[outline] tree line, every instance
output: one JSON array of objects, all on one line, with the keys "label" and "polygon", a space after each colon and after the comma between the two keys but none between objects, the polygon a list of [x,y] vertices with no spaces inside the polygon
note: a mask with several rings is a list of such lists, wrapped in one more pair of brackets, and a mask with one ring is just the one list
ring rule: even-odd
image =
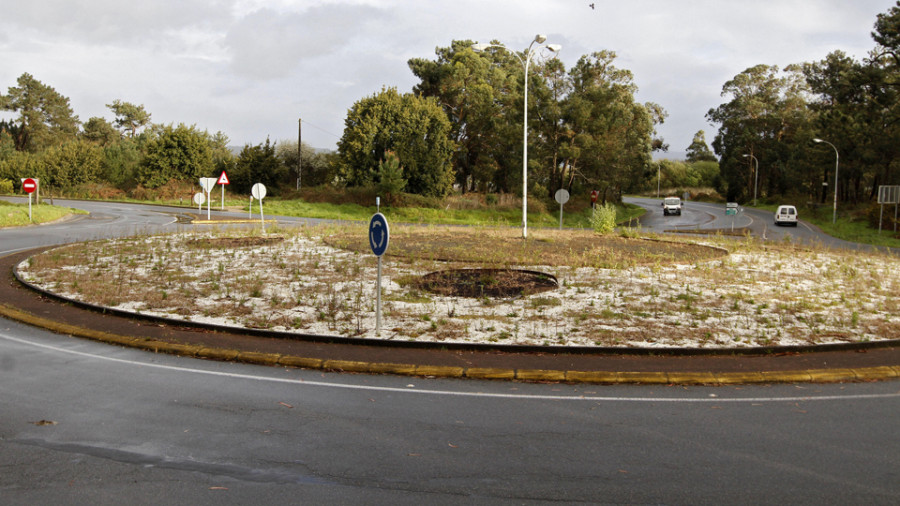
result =
[{"label": "tree line", "polygon": [[[599,190],[603,200],[619,200],[625,192],[650,192],[656,188],[713,187],[730,201],[781,196],[822,203],[834,188],[835,149],[839,153],[838,196],[841,201],[864,202],[873,200],[880,184],[900,184],[900,106],[900,2],[876,18],[872,35],[876,47],[860,62],[837,50],[820,61],[779,67],[762,64],[750,67],[722,85],[723,104],[708,111],[705,118],[718,129],[709,148],[703,130],[696,132],[684,161],[653,160],[653,153],[669,148],[655,131],[668,115],[659,104],[636,102],[637,87],[630,71],[616,66],[614,51],[599,51],[581,56],[569,70],[557,57],[533,58],[528,74],[528,192],[549,199],[561,187],[573,193]],[[485,52],[474,52],[472,41],[460,40],[435,50],[435,58],[412,58],[407,64],[419,82],[407,93],[389,87],[359,100],[349,109],[336,153],[321,154],[304,145],[299,156],[296,141],[268,141],[231,153],[226,134],[201,131],[192,125],[156,125],[142,105],[116,100],[107,105],[114,119],[94,117],[82,124],[63,95],[26,73],[0,99],[0,108],[17,116],[0,122],[0,180],[17,181],[22,177],[40,177],[46,187],[66,190],[90,184],[104,184],[123,192],[163,187],[173,181],[191,181],[227,170],[234,190],[245,191],[257,181],[274,190],[294,188],[299,165],[304,186],[365,187],[386,195],[413,194],[442,197],[452,192],[521,193],[526,52],[514,53],[496,43]]]},{"label": "tree line", "polygon": [[232,153],[227,135],[219,131],[213,134],[185,124],[155,124],[144,106],[116,99],[106,106],[115,118],[111,121],[101,117],[93,117],[82,123],[70,106],[69,99],[25,72],[0,100],[0,109],[14,113],[16,118],[0,121],[0,190],[10,191],[25,177],[39,178],[44,192],[74,194],[97,192],[113,195],[154,195],[154,191],[170,185],[197,184],[199,177],[213,177],[227,170],[232,190],[246,193],[254,183],[261,182],[274,189],[291,186],[296,180],[298,166],[302,163],[305,184],[321,184],[329,182],[329,156],[304,145],[298,154],[297,141],[273,143],[269,140],[257,145],[245,145],[238,154]]},{"label": "tree line", "polygon": [[761,64],[747,69],[724,84],[721,95],[728,100],[706,114],[707,119],[720,127],[712,144],[721,166],[720,190],[731,200],[748,200],[756,190],[762,196],[790,195],[814,203],[823,203],[833,195],[836,169],[839,201],[859,203],[876,199],[879,185],[900,185],[900,55],[900,6],[900,1],[888,11],[878,15],[871,34],[876,46],[859,62],[838,49],[819,61],[790,65],[784,68]]}]

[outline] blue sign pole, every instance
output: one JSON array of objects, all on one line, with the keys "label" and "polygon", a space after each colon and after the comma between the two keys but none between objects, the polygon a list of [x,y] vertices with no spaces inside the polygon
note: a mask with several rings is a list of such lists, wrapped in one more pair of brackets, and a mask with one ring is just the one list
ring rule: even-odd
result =
[{"label": "blue sign pole", "polygon": [[382,258],[388,247],[390,234],[388,224],[384,215],[379,212],[374,215],[371,219],[368,232],[369,236],[369,243],[373,253],[377,256],[377,279],[376,290],[377,294],[376,309],[376,336],[380,337],[381,325],[381,307],[382,309],[381,294]]}]

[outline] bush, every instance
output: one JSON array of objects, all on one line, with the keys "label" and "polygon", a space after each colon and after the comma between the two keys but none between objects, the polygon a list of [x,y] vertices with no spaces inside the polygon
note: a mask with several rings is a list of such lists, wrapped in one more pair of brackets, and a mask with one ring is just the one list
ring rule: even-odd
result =
[{"label": "bush", "polygon": [[7,179],[0,179],[0,194],[12,194],[14,190],[13,182]]},{"label": "bush", "polygon": [[878,204],[871,204],[865,211],[865,218],[871,228],[878,230],[880,220],[882,229],[883,230],[893,230],[894,226],[894,222],[895,204],[887,204],[883,206],[883,215],[882,212],[882,205]]},{"label": "bush", "polygon": [[616,224],[616,209],[611,203],[607,203],[602,206],[597,206],[594,210],[590,218],[590,224],[594,231],[601,235],[608,235],[614,231]]}]

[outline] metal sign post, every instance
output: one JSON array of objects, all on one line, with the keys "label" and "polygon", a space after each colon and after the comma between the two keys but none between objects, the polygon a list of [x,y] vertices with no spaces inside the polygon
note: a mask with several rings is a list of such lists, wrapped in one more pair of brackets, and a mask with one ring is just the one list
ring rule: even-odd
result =
[{"label": "metal sign post", "polygon": [[564,189],[559,189],[555,194],[555,199],[560,205],[560,212],[559,229],[562,230],[563,218],[563,205],[569,200],[570,196],[569,192]]},{"label": "metal sign post", "polygon": [[266,187],[261,183],[255,183],[251,189],[251,204],[253,198],[259,200],[261,223],[263,234],[265,234],[265,225],[263,211],[263,205],[262,201],[266,194]]},{"label": "metal sign post", "polygon": [[32,178],[26,178],[22,180],[22,187],[25,192],[28,193],[29,199],[29,221],[33,222],[32,209],[32,193],[36,190],[37,186],[36,181]]},{"label": "metal sign post", "polygon": [[202,206],[206,201],[206,197],[204,193],[200,192],[197,192],[193,197],[193,202],[198,205],[198,213],[202,213]]},{"label": "metal sign post", "polygon": [[221,210],[225,211],[224,210],[224,189],[225,185],[231,184],[227,177],[226,172],[223,170],[217,181],[217,185],[221,185]]},{"label": "metal sign post", "polygon": [[210,213],[211,198],[210,194],[212,190],[216,184],[218,178],[199,178],[200,185],[203,189],[206,194],[207,202],[207,221],[211,220]]},{"label": "metal sign post", "polygon": [[372,216],[369,226],[369,243],[373,252],[377,257],[376,309],[376,336],[380,336],[381,328],[381,306],[382,308],[381,295],[382,257],[388,248],[389,240],[389,225],[384,215],[379,212]]},{"label": "metal sign post", "polygon": [[886,204],[895,204],[894,229],[896,233],[897,225],[897,207],[900,202],[900,186],[896,185],[880,185],[878,189],[878,198],[877,202],[881,207],[879,222],[879,234],[881,233],[882,227],[882,222],[884,206]]},{"label": "metal sign post", "polygon": [[735,218],[738,212],[738,208],[736,207],[726,207],[726,215],[728,216],[730,215],[732,219],[731,222],[731,232],[734,232],[734,228]]}]

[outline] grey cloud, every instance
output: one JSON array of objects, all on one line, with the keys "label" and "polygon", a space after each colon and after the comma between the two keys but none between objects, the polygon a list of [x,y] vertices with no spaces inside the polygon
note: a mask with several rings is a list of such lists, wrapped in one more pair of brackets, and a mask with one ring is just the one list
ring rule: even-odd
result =
[{"label": "grey cloud", "polygon": [[230,18],[231,0],[160,0],[133,2],[118,0],[94,0],[86,2],[73,2],[66,0],[31,0],[26,2],[19,2],[13,9],[4,9],[1,23],[9,29],[29,29],[43,34],[50,39],[61,38],[96,44],[122,43],[131,44],[141,43],[158,38],[163,34],[194,26],[206,26],[227,22]]},{"label": "grey cloud", "polygon": [[257,11],[236,22],[229,31],[225,39],[225,44],[232,57],[232,66],[236,73],[261,78],[274,78],[288,76],[302,60],[315,58],[339,52],[353,41],[366,35],[384,15],[380,9],[364,6],[339,4],[314,7],[298,13],[282,13],[267,9]]}]

